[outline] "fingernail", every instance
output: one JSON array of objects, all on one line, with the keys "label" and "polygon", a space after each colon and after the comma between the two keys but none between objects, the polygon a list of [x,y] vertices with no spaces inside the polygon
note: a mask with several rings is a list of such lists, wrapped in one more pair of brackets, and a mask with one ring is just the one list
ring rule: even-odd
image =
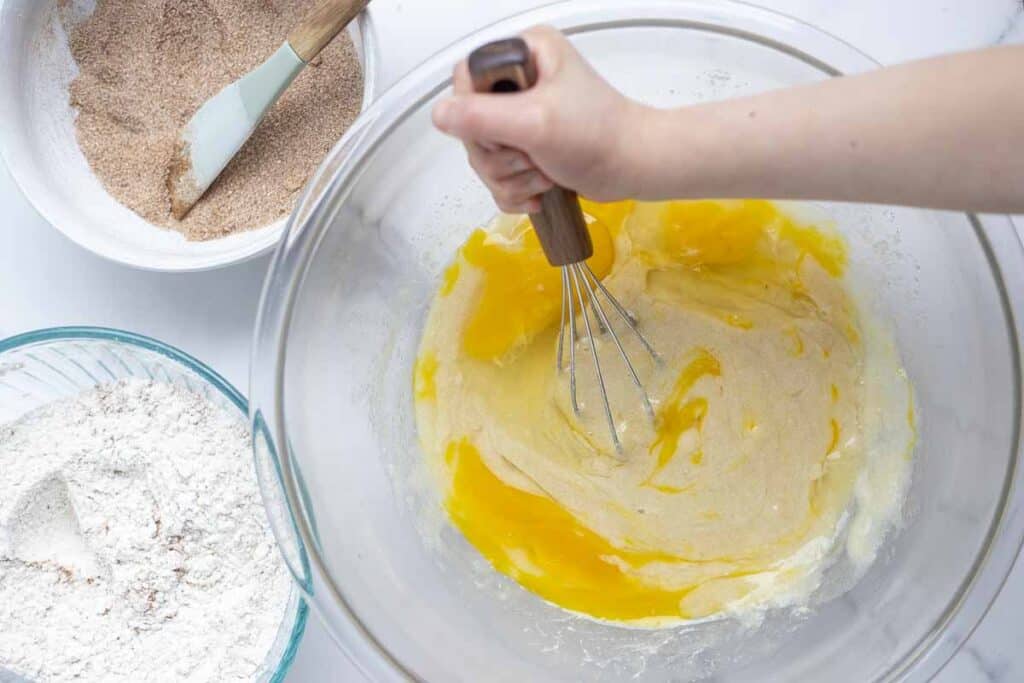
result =
[{"label": "fingernail", "polygon": [[433,122],[436,127],[443,131],[448,132],[452,124],[453,112],[453,103],[448,98],[439,102],[434,106],[433,113]]}]

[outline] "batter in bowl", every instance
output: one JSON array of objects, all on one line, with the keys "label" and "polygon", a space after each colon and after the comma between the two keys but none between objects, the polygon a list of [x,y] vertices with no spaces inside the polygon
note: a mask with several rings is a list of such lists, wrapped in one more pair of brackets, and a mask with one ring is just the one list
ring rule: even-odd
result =
[{"label": "batter in bowl", "polygon": [[472,233],[448,268],[429,312],[415,371],[414,388],[419,435],[451,520],[495,568],[555,605],[595,618],[638,626],[655,626],[804,600],[845,539],[850,552],[870,562],[878,542],[874,535],[897,515],[914,436],[910,389],[894,351],[861,315],[844,282],[846,247],[839,235],[801,222],[764,200],[584,204],[596,252],[588,263],[616,298],[632,312],[661,358],[656,362],[626,329],[618,332],[655,406],[652,421],[608,336],[596,338],[623,450],[614,450],[585,341],[576,346],[580,415],[570,407],[567,372],[556,373],[556,348],[561,301],[561,271],[548,265],[527,219],[506,217]]}]

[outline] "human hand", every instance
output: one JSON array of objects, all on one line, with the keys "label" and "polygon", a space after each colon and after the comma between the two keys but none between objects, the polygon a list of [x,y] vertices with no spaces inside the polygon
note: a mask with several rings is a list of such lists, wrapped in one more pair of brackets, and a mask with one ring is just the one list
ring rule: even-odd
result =
[{"label": "human hand", "polygon": [[454,75],[454,96],[438,102],[433,111],[434,124],[442,131],[465,142],[470,163],[488,187],[500,209],[510,213],[527,213],[540,211],[540,195],[556,183],[597,201],[620,199],[637,194],[629,182],[637,176],[629,171],[629,138],[644,108],[620,94],[598,75],[563,35],[550,27],[537,27],[523,33],[538,68],[535,87],[520,93],[494,94],[474,94],[466,60],[457,65]]}]

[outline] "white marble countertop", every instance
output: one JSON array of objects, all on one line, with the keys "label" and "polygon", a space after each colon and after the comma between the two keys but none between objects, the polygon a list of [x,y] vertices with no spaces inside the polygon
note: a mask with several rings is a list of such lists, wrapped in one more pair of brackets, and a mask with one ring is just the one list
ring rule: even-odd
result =
[{"label": "white marble countertop", "polygon": [[[215,272],[184,275],[146,273],[114,265],[81,250],[48,226],[21,195],[4,165],[0,170],[0,338],[41,327],[77,324],[113,326],[151,335],[181,348],[213,366],[244,391],[247,384],[248,353],[258,295],[268,258]],[[1024,42],[1024,10],[1021,0],[763,0],[759,3],[825,28],[885,63],[1005,42]],[[385,88],[436,50],[460,36],[504,16],[545,3],[541,0],[448,0],[439,4],[412,0],[375,0],[372,9],[382,47],[380,87]],[[985,620],[937,679],[940,683],[1010,682],[1024,680],[1024,644],[1019,615],[1024,609],[1024,563],[1019,562]],[[357,672],[334,645],[316,618],[311,620],[288,682],[307,683],[329,680],[360,680]]]}]

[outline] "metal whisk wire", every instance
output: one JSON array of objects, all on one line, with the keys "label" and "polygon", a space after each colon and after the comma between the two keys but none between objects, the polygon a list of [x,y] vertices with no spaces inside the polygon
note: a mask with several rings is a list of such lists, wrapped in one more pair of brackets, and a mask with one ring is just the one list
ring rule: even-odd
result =
[{"label": "metal whisk wire", "polygon": [[612,440],[617,452],[621,452],[622,448],[613,416],[597,347],[597,340],[594,335],[586,303],[589,302],[601,332],[609,335],[628,371],[634,385],[640,394],[645,411],[653,421],[655,415],[653,407],[638,374],[598,297],[598,293],[602,293],[626,326],[637,338],[655,361],[659,360],[657,353],[638,328],[635,320],[607,289],[585,261],[562,266],[562,308],[556,358],[556,369],[560,374],[564,369],[565,331],[569,328],[569,381],[571,405],[576,416],[580,414],[576,390],[575,346],[578,339],[575,322],[578,310],[583,320],[604,411]]}]

